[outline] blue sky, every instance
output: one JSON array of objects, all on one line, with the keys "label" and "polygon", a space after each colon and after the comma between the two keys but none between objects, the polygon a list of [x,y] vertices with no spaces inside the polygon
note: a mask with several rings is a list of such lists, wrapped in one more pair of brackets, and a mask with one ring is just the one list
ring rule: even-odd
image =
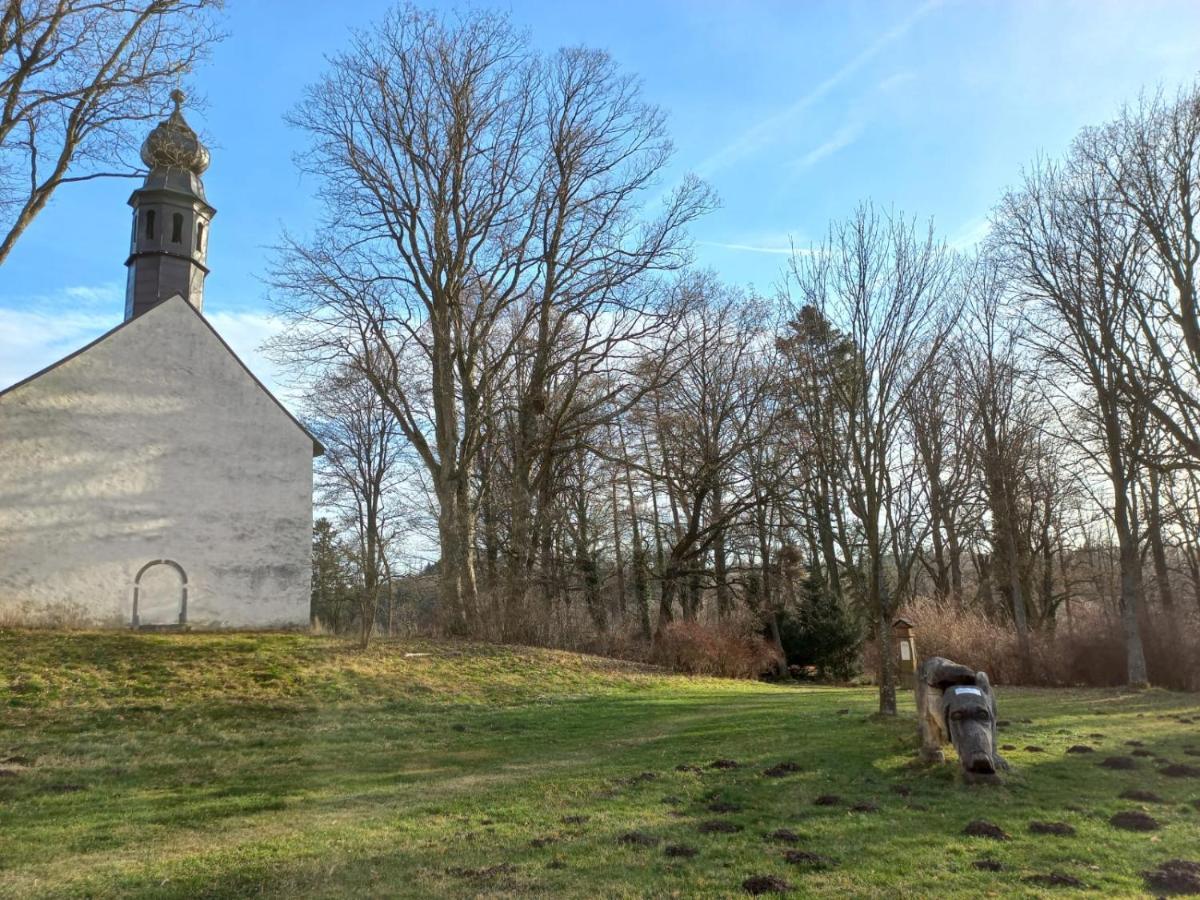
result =
[{"label": "blue sky", "polygon": [[[946,239],[964,247],[981,237],[991,205],[1035,155],[1061,153],[1081,126],[1102,122],[1146,86],[1174,87],[1200,74],[1200,3],[1039,0],[931,0],[927,2],[775,2],[608,0],[604,4],[513,0],[510,13],[546,50],[573,43],[602,47],[643,80],[645,96],[667,109],[677,150],[668,183],[693,170],[715,187],[723,205],[694,228],[697,262],[718,270],[726,279],[772,292],[785,262],[789,238],[804,246],[864,197],[934,220]],[[230,0],[224,26],[230,35],[193,79],[206,104],[188,116],[212,146],[213,162],[205,180],[209,200],[219,209],[211,233],[205,313],[258,373],[274,383],[272,367],[255,349],[273,330],[260,278],[282,227],[303,234],[315,215],[314,185],[299,177],[291,159],[304,139],[281,120],[325,65],[324,57],[345,45],[348,29],[377,19],[389,4],[372,0]],[[26,376],[121,321],[130,180],[69,185],[41,215],[0,270],[0,388]]]}]

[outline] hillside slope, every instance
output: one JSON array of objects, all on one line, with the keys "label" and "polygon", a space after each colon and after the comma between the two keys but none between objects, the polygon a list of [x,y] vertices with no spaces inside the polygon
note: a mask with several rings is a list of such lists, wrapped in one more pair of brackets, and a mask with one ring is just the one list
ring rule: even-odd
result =
[{"label": "hillside slope", "polygon": [[[642,667],[559,652],[431,642],[383,642],[365,655],[334,639],[289,635],[145,635],[0,631],[0,896],[563,896],[567,897],[738,896],[747,878],[770,875],[799,896],[1045,894],[1049,878],[1108,896],[1144,893],[1143,872],[1171,859],[1200,857],[1200,779],[1186,775],[1187,765],[1200,766],[1200,698],[1159,692],[1001,690],[1000,702],[1017,774],[1003,787],[967,788],[945,767],[915,767],[913,721],[877,722],[870,690],[790,687],[668,676]],[[1141,810],[1161,826],[1150,832],[1121,831],[1108,823],[1113,813]],[[966,823],[986,818],[1010,833],[1007,842],[962,835]],[[1030,834],[1034,821],[1066,822],[1075,836]],[[1131,771],[1100,766],[1109,756],[1129,757]],[[1130,789],[1153,792],[1160,801],[1120,799]],[[1160,773],[1168,761],[1184,768],[1177,778]],[[974,867],[984,857],[1000,863],[999,872]],[[1072,744],[1094,747],[1094,753],[1065,753]]]}]

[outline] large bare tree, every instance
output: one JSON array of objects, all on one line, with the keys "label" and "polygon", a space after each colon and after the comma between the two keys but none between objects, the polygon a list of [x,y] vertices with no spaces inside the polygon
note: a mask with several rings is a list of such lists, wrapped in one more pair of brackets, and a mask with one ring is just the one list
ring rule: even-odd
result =
[{"label": "large bare tree", "polygon": [[935,239],[931,228],[923,231],[906,218],[862,204],[849,219],[832,225],[826,242],[808,252],[792,254],[791,286],[797,305],[815,307],[852,345],[847,375],[829,381],[844,418],[846,452],[842,461],[842,497],[855,521],[858,547],[845,546],[843,556],[861,562],[851,570],[857,594],[874,622],[880,645],[880,713],[896,715],[895,667],[890,650],[892,620],[904,590],[910,583],[919,513],[906,489],[911,459],[900,452],[903,415],[908,400],[946,343],[956,318],[949,290],[953,260],[944,246]]},{"label": "large bare tree", "polygon": [[100,177],[137,175],[136,149],[144,135],[143,123],[163,115],[168,94],[220,38],[210,15],[224,4],[217,0],[9,0],[0,19],[0,265],[7,259],[15,244],[61,185]]}]

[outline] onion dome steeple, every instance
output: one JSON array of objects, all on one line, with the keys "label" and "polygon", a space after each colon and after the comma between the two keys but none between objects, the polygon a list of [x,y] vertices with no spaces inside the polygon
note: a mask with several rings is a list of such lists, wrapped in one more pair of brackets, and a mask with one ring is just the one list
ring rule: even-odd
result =
[{"label": "onion dome steeple", "polygon": [[183,92],[177,89],[170,94],[174,107],[172,113],[152,130],[141,147],[141,158],[149,170],[142,186],[128,199],[134,215],[130,255],[126,263],[128,269],[125,320],[135,317],[163,300],[179,294],[198,310],[202,310],[208,236],[207,227],[216,211],[207,203],[201,176],[208,167],[211,156],[182,115]]}]

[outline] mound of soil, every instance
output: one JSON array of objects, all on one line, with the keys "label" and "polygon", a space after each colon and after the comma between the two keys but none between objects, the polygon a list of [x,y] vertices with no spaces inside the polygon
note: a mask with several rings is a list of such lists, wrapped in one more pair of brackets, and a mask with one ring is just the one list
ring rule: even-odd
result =
[{"label": "mound of soil", "polygon": [[1011,720],[998,719],[996,723],[998,728],[1006,728],[1011,726]]},{"label": "mound of soil", "polygon": [[841,797],[839,795],[831,794],[825,794],[817,797],[813,802],[814,805],[821,806],[834,806],[839,805],[843,802]]},{"label": "mound of soil", "polygon": [[1131,770],[1136,768],[1136,761],[1132,758],[1128,756],[1114,756],[1107,757],[1099,764],[1103,767],[1115,770]]},{"label": "mound of soil", "polygon": [[1000,749],[1006,751],[1014,751],[1018,748],[1012,744],[1003,744]]},{"label": "mound of soil", "polygon": [[1188,895],[1200,895],[1200,863],[1177,859],[1162,862],[1155,870],[1143,872],[1142,875],[1148,887],[1156,891]]},{"label": "mound of soil", "polygon": [[788,829],[777,829],[768,835],[769,839],[780,843],[797,844],[800,840],[800,836]]},{"label": "mound of soil", "polygon": [[821,870],[833,866],[833,860],[824,855],[802,850],[790,850],[785,852],[784,858],[789,864],[813,870]]},{"label": "mound of soil", "polygon": [[1010,836],[1001,828],[993,823],[983,820],[974,820],[967,825],[963,831],[963,835],[978,837],[984,837],[999,840],[1010,840]]},{"label": "mound of soil", "polygon": [[978,870],[994,872],[1002,871],[1004,867],[1003,864],[996,860],[985,858],[973,861],[972,866]]},{"label": "mound of soil", "polygon": [[1151,751],[1144,749],[1136,749],[1131,752],[1130,756],[1141,758],[1152,758],[1156,755]]},{"label": "mound of soil", "polygon": [[867,800],[858,802],[852,805],[851,810],[857,812],[865,812],[869,813],[874,812],[878,812],[880,808],[879,804],[873,801]]},{"label": "mound of soil", "polygon": [[736,769],[740,767],[740,765],[737,761],[730,759],[717,759],[709,765],[709,769],[726,770]]},{"label": "mound of soil", "polygon": [[682,844],[672,844],[665,847],[664,852],[666,856],[674,858],[693,858],[698,854],[698,850],[693,846]]},{"label": "mound of soil", "polygon": [[1093,739],[1098,740],[1102,740],[1107,736],[1103,733],[1090,733],[1088,736]]},{"label": "mound of soil", "polygon": [[1040,746],[1034,745],[1028,745],[1024,748],[1025,752],[1036,753],[1044,752],[1044,748]]},{"label": "mound of soil", "polygon": [[1150,815],[1140,811],[1123,811],[1112,816],[1109,820],[1109,824],[1119,829],[1134,831],[1152,831],[1160,828],[1160,823]]},{"label": "mound of soil", "polygon": [[1075,828],[1068,823],[1058,822],[1030,821],[1029,826],[1029,831],[1034,834],[1066,836],[1074,836],[1076,832]]},{"label": "mound of soil", "polygon": [[1057,887],[1082,888],[1086,885],[1075,877],[1058,872],[1050,872],[1052,873],[1029,876],[1023,880],[1029,883],[1044,887]]},{"label": "mound of soil", "polygon": [[535,849],[540,849],[550,845],[556,842],[557,838],[553,836],[545,836],[543,837],[535,838],[530,841],[530,846]]},{"label": "mound of soil", "polygon": [[511,864],[502,863],[493,866],[476,869],[457,867],[447,869],[446,873],[454,877],[476,880],[489,880],[498,876],[508,875],[513,873],[515,869]]},{"label": "mound of soil", "polygon": [[777,778],[785,777],[801,771],[801,767],[797,763],[788,761],[779,763],[763,771],[764,777]]},{"label": "mound of soil", "polygon": [[1143,747],[1145,746],[1144,742],[1137,740],[1128,740],[1123,743],[1127,746],[1134,747]]},{"label": "mound of soil", "polygon": [[1171,777],[1200,778],[1200,767],[1184,764],[1172,764],[1160,769],[1160,774]]},{"label": "mound of soil", "polygon": [[645,832],[634,830],[622,834],[617,838],[618,843],[629,846],[650,847],[656,846],[661,842],[659,837]]},{"label": "mound of soil", "polygon": [[718,800],[707,805],[706,809],[711,812],[724,814],[740,812],[743,809],[740,805],[726,801]]},{"label": "mound of soil", "polygon": [[693,764],[680,764],[675,767],[675,771],[680,772],[687,772],[697,774],[701,773],[703,769],[701,766]]},{"label": "mound of soil", "polygon": [[644,783],[657,780],[659,776],[654,772],[646,771],[623,779],[619,779],[617,783],[627,785],[634,785],[640,783]]},{"label": "mound of soil", "polygon": [[743,890],[752,895],[758,895],[774,893],[780,894],[789,892],[793,889],[791,884],[778,876],[770,875],[756,875],[745,879],[742,883]]},{"label": "mound of soil", "polygon": [[1094,748],[1087,745],[1073,745],[1067,748],[1066,753],[1071,754],[1086,754],[1095,752]]},{"label": "mound of soil", "polygon": [[728,834],[740,832],[743,829],[741,825],[725,820],[708,820],[701,823],[698,827],[699,832],[706,834],[717,833]]},{"label": "mound of soil", "polygon": [[1166,802],[1163,798],[1151,791],[1138,789],[1129,789],[1122,792],[1119,796],[1122,799],[1130,800],[1139,802],[1156,803],[1162,803]]},{"label": "mound of soil", "polygon": [[562,817],[561,822],[567,825],[579,825],[587,823],[590,817],[585,815],[570,815]]}]

